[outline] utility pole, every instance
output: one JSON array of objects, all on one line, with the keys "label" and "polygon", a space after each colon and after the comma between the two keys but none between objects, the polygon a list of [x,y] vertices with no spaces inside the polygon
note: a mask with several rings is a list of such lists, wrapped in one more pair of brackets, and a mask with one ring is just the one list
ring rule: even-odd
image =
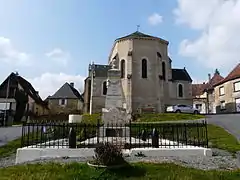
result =
[{"label": "utility pole", "polygon": [[90,112],[88,113],[92,114],[92,110],[93,106],[92,108],[93,100],[93,86],[94,82],[92,81],[94,81],[95,73],[95,68],[94,61],[91,65],[91,70],[90,68],[91,76],[91,85],[90,100]]}]

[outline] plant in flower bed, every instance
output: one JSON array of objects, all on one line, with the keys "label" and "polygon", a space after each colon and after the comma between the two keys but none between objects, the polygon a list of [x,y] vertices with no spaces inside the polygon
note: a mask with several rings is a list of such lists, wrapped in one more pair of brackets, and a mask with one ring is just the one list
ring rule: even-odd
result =
[{"label": "plant in flower bed", "polygon": [[122,165],[126,163],[123,157],[122,151],[121,147],[110,143],[102,143],[97,147],[96,147],[95,151],[95,155],[94,160],[90,163],[96,165],[111,166],[115,166]]}]

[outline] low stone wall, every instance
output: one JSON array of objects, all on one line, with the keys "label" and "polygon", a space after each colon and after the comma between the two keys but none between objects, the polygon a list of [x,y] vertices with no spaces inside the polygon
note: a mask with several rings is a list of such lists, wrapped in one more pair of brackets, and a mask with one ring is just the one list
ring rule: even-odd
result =
[{"label": "low stone wall", "polygon": [[[19,148],[17,151],[16,160],[16,164],[39,159],[44,158],[50,158],[69,157],[73,158],[78,157],[93,157],[94,155],[94,148],[80,148],[76,149],[64,148],[55,148],[52,147],[48,148]],[[207,148],[196,147],[176,148],[171,147],[169,148],[134,148],[130,150],[123,150],[123,154],[126,155],[136,155],[140,153],[150,157],[162,157],[175,156],[173,157],[180,156],[178,157],[185,156],[212,156],[212,150]]]}]

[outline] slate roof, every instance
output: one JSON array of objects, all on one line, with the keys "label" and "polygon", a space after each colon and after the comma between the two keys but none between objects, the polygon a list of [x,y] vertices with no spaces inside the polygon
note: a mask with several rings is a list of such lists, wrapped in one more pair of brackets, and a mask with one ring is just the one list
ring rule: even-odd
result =
[{"label": "slate roof", "polygon": [[122,37],[115,39],[117,40],[115,41],[124,39],[137,38],[145,38],[143,37],[150,38],[158,38],[156,37],[142,33],[138,31],[135,32]]},{"label": "slate roof", "polygon": [[[95,77],[107,77],[108,75],[108,70],[112,68],[111,67],[110,65],[106,65],[94,64],[94,67],[93,67],[95,70]],[[89,76],[91,76],[90,73]],[[91,64],[90,66],[92,66]]]},{"label": "slate roof", "polygon": [[240,78],[240,63],[236,66],[235,67],[235,68],[223,79],[219,82],[213,85],[216,86],[222,84],[228,81],[234,80],[235,79]]},{"label": "slate roof", "polygon": [[59,99],[63,98],[72,99],[79,99],[83,102],[84,101],[82,96],[81,95],[78,91],[77,89],[76,89],[68,83],[67,82],[61,87],[59,87],[61,88],[57,90],[54,95],[48,97],[48,99]]},{"label": "slate roof", "polygon": [[172,78],[173,82],[175,80],[179,80],[192,82],[192,80],[190,76],[186,70],[185,68],[183,69],[172,69]]},{"label": "slate roof", "polygon": [[10,80],[15,82],[19,83],[25,92],[37,103],[46,107],[47,109],[47,103],[42,100],[38,93],[33,87],[27,80],[20,76],[15,74],[16,73],[11,73],[6,79],[0,86],[0,89],[6,82],[7,84],[7,82],[10,77]]}]

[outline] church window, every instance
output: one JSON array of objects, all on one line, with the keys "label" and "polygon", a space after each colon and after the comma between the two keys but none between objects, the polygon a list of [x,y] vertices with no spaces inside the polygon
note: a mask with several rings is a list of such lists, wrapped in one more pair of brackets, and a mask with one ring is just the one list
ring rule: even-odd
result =
[{"label": "church window", "polygon": [[183,97],[183,85],[182,84],[178,84],[178,97]]},{"label": "church window", "polygon": [[125,60],[121,60],[121,67],[120,65],[121,69],[121,78],[125,78]]},{"label": "church window", "polygon": [[166,80],[166,67],[165,62],[162,62],[162,72],[163,80]]},{"label": "church window", "polygon": [[105,80],[103,83],[102,89],[102,93],[103,95],[107,95],[107,82]]},{"label": "church window", "polygon": [[160,60],[162,60],[162,57],[160,53],[158,52],[157,51],[157,55]]},{"label": "church window", "polygon": [[142,78],[147,78],[147,61],[148,60],[144,59],[142,61]]}]

